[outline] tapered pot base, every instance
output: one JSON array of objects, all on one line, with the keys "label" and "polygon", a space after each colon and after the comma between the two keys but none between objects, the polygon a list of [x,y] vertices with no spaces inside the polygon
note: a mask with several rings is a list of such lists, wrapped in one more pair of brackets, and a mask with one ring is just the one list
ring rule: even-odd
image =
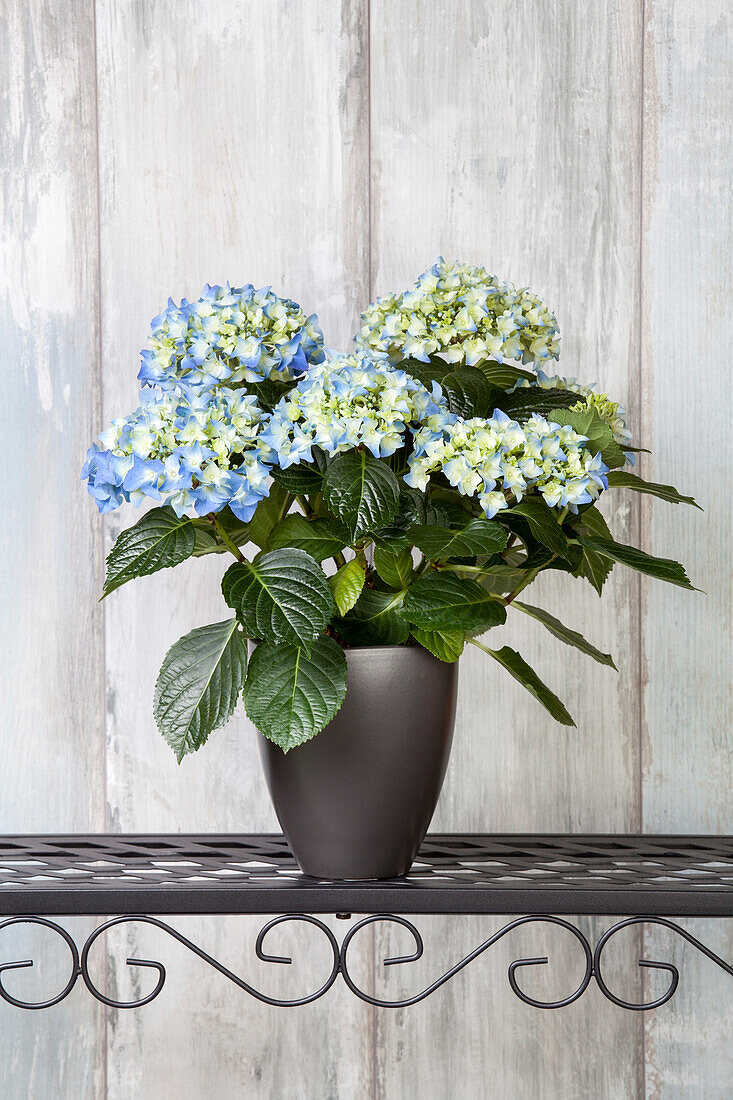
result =
[{"label": "tapered pot base", "polygon": [[258,734],[259,746],[267,784],[284,834],[303,873],[320,879],[365,880],[397,877],[408,872],[430,823],[440,792],[451,748],[457,691],[457,665],[440,662],[421,647],[366,647],[346,650],[348,671],[346,700],[332,722],[311,741],[286,753]]}]

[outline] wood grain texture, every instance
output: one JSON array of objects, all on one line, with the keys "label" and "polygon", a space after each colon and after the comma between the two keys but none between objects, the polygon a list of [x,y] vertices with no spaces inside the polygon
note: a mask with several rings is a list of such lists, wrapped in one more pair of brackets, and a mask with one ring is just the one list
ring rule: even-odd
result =
[{"label": "wood grain texture", "polygon": [[[339,345],[353,333],[360,304],[368,297],[367,113],[365,4],[263,2],[213,5],[152,0],[98,5],[104,406],[106,421],[134,403],[139,348],[144,346],[149,320],[170,295],[196,297],[205,281],[267,284],[319,313],[329,344]],[[175,946],[168,990],[146,1012],[113,1014],[108,1046],[108,1095],[115,1098],[145,1096],[198,1098],[205,1094],[284,1097],[365,1095],[372,1089],[372,1010],[342,992],[336,1028],[333,1001],[290,1013],[254,1002]],[[155,728],[150,707],[154,681],[167,646],[190,628],[227,617],[218,584],[227,562],[222,558],[199,560],[118,591],[107,601],[108,773],[109,824],[119,830],[258,831],[278,828],[261,774],[253,729],[242,715],[212,736],[205,750],[179,767]],[[183,921],[191,937],[247,978],[254,973],[254,939],[263,920],[240,919]],[[170,950],[163,937],[121,933],[111,939],[115,982],[127,982],[126,955]],[[321,984],[324,962],[301,945],[310,942],[306,932],[280,932],[273,950],[304,959],[302,988]],[[259,967],[264,983],[286,995],[298,979],[288,967]],[[119,512],[109,524],[110,538],[133,517]]]},{"label": "wood grain texture", "polygon": [[[644,468],[656,479],[694,488],[705,514],[660,506],[645,509],[644,543],[653,553],[673,555],[687,564],[693,582],[707,593],[683,599],[661,584],[646,586],[643,622],[645,677],[643,695],[644,721],[643,822],[645,830],[731,833],[733,825],[731,670],[733,666],[733,596],[731,567],[733,520],[730,491],[730,454],[712,443],[727,431],[728,402],[719,397],[729,383],[728,346],[733,336],[730,213],[733,148],[730,121],[733,113],[731,11],[727,3],[656,2],[647,6],[644,63],[644,277],[643,320],[645,441],[654,451]],[[723,1100],[733,1089],[733,1008],[729,980],[704,959],[655,929],[645,935],[645,956],[676,961],[682,975],[679,991],[665,1013],[651,1014],[646,1022],[646,1089],[649,1100]],[[690,929],[726,959],[733,958],[733,930],[728,922],[698,922]],[[688,427],[691,416],[709,442],[702,455]]]},{"label": "wood grain texture", "polygon": [[[166,647],[190,628],[225,616],[217,586],[225,561],[195,561],[117,591],[100,607],[103,526],[77,480],[83,452],[100,427],[135,405],[137,360],[150,320],[169,296],[196,296],[205,281],[269,283],[320,315],[329,346],[348,348],[359,310],[375,294],[405,286],[440,253],[480,264],[547,297],[564,330],[559,372],[599,384],[624,402],[639,443],[654,448],[640,472],[699,495],[705,515],[616,491],[604,506],[618,538],[684,561],[706,596],[690,595],[616,569],[601,603],[584,582],[542,577],[530,597],[616,656],[619,675],[584,659],[516,612],[502,633],[556,690],[579,722],[570,732],[555,725],[519,687],[479,651],[464,656],[455,747],[435,829],[731,831],[731,577],[727,385],[730,308],[731,53],[729,7],[721,0],[430,0],[231,0],[97,0],[70,4],[6,1],[0,28],[0,308],[8,438],[22,449],[22,477],[8,478],[0,532],[0,830],[251,830],[276,828],[249,723],[238,716],[179,768],[153,725],[152,687]],[[522,1006],[507,989],[506,968],[511,959],[548,954],[551,965],[522,972],[523,987],[536,996],[561,996],[577,981],[578,949],[557,931],[519,930],[425,1003],[403,1012],[373,1011],[339,986],[314,1006],[289,1012],[256,1004],[159,933],[127,926],[98,946],[96,978],[127,998],[148,990],[146,975],[124,966],[127,955],[164,960],[170,971],[164,994],[141,1012],[110,1012],[105,1018],[82,990],[48,1013],[21,1013],[0,1004],[0,1097],[195,1100],[210,1094],[254,1098],[420,1098],[724,1100],[732,1082],[730,979],[664,932],[633,930],[613,943],[603,964],[612,990],[633,1000],[642,994],[638,957],[672,959],[681,969],[681,985],[671,1004],[645,1020],[611,1006],[594,990],[561,1014]],[[319,984],[329,964],[310,928],[276,932],[270,950],[294,957],[293,969],[257,963],[252,949],[261,920],[177,918],[174,925],[255,985],[282,997]],[[498,927],[496,918],[421,918],[427,949],[419,965],[382,970],[382,959],[408,947],[399,931],[368,932],[352,959],[364,986],[407,995],[429,982]],[[2,958],[36,957],[42,965],[7,985],[37,995],[61,985],[67,961],[42,933],[2,933]],[[690,922],[688,928],[725,957],[733,958],[733,938],[722,922]],[[137,516],[130,508],[106,521],[106,545]],[[614,918],[579,922],[592,941]],[[646,973],[645,997],[657,994],[659,975]],[[63,921],[82,942],[89,922]],[[702,468],[699,439],[716,441]]]},{"label": "wood grain texture", "polygon": [[[103,826],[103,644],[96,595],[101,573],[101,542],[98,524],[80,488],[79,472],[98,410],[98,317],[94,50],[92,5],[9,1],[0,20],[0,339],[3,381],[3,437],[6,462],[0,530],[0,828],[4,831],[95,830]],[[76,996],[49,1013],[25,1013],[0,1006],[0,1096],[13,1100],[36,1096],[97,1096],[103,1081],[103,1016],[95,1003]],[[32,998],[52,995],[66,983],[70,964],[50,933],[14,928],[2,932],[2,959],[36,958],[35,972],[7,980],[9,988]],[[90,925],[78,919],[68,925],[81,939]]]},{"label": "wood grain texture", "polygon": [[[373,0],[371,8],[372,292],[378,294],[404,287],[438,255],[486,264],[491,271],[544,294],[558,314],[564,335],[559,371],[617,394],[635,417],[638,357],[641,35],[640,5],[631,2],[601,4],[484,2],[450,3],[420,5],[404,0]],[[561,647],[537,624],[518,615],[493,639],[515,645],[564,700],[579,724],[576,731],[557,727],[502,671],[479,652],[467,653],[462,665],[455,747],[434,827],[444,829],[633,830],[639,826],[639,671],[638,580],[618,570],[602,602],[584,582],[541,578],[531,598],[617,656],[619,675]],[[639,1096],[641,1088],[641,1022],[588,997],[567,1015],[528,1012],[505,991],[505,964],[501,950],[421,1009],[378,1018],[379,1091],[389,1097],[480,1096],[490,1079],[493,1096]],[[446,921],[442,939],[454,961],[476,940],[489,922]],[[638,520],[634,509],[624,500],[613,507],[612,525],[621,541],[634,541]],[[561,972],[572,965],[573,953],[560,941],[551,953]],[[529,954],[545,954],[546,934],[526,932]],[[629,941],[625,962],[637,983],[633,945]],[[445,1037],[460,1025],[460,1045]]]}]

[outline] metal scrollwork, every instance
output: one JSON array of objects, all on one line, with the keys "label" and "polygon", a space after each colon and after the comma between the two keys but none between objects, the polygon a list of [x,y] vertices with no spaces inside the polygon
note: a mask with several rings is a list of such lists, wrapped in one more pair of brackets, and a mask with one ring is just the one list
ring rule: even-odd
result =
[{"label": "metal scrollwork", "polygon": [[313,925],[325,936],[332,950],[333,966],[327,979],[314,993],[295,999],[280,999],[271,997],[254,988],[182,934],[157,918],[146,916],[124,916],[111,919],[100,926],[88,937],[81,955],[81,974],[87,987],[94,997],[106,1005],[116,1008],[137,1008],[149,1003],[159,995],[165,983],[166,971],[161,963],[149,960],[130,958],[126,960],[128,965],[148,967],[157,970],[158,978],[155,988],[144,998],[127,1002],[109,998],[96,987],[89,974],[89,952],[95,941],[108,929],[126,923],[147,923],[162,930],[251,996],[269,1005],[280,1007],[295,1007],[307,1004],[321,997],[331,988],[339,973],[339,946],[333,933],[320,919],[304,914],[280,915],[271,920],[261,929],[257,938],[255,951],[259,961],[283,964],[291,964],[291,958],[270,955],[264,952],[263,945],[267,933],[277,925],[292,922],[301,922]]},{"label": "metal scrollwork", "polygon": [[90,952],[97,940],[109,929],[125,924],[147,924],[160,929],[249,995],[269,1005],[280,1007],[296,1007],[316,1001],[330,990],[340,974],[352,993],[367,1003],[381,1008],[405,1008],[423,1001],[515,928],[530,924],[551,924],[566,930],[580,943],[585,961],[584,974],[577,988],[565,998],[546,1002],[531,997],[520,988],[516,973],[522,968],[548,964],[547,956],[514,960],[508,967],[508,980],[513,993],[526,1004],[542,1009],[558,1009],[574,1003],[584,994],[593,977],[604,996],[617,1006],[636,1012],[660,1007],[672,999],[679,982],[679,972],[675,964],[641,959],[638,966],[668,972],[670,979],[666,991],[654,1000],[640,1003],[627,1001],[617,996],[609,988],[602,973],[602,955],[610,940],[623,929],[637,924],[655,924],[672,930],[732,977],[733,968],[683,928],[662,917],[632,917],[615,924],[604,933],[593,951],[585,935],[569,922],[559,917],[547,915],[524,916],[508,923],[429,985],[411,997],[395,1000],[375,997],[360,988],[350,973],[348,959],[349,949],[359,931],[379,921],[406,928],[414,940],[414,951],[384,960],[385,967],[416,962],[424,953],[423,940],[417,928],[406,918],[391,914],[375,914],[359,920],[347,933],[340,948],[334,934],[322,920],[308,914],[284,914],[271,919],[261,929],[255,942],[255,955],[262,962],[288,965],[293,959],[268,953],[263,947],[270,931],[279,925],[300,922],[315,926],[325,937],[331,950],[333,962],[328,976],[320,987],[312,993],[294,999],[279,999],[260,992],[174,928],[153,916],[117,916],[102,924],[88,936],[80,953],[70,934],[59,925],[43,917],[15,916],[0,922],[0,930],[13,925],[30,924],[50,929],[64,941],[71,955],[71,972],[67,984],[56,996],[40,1002],[23,1000],[8,992],[2,979],[5,972],[34,966],[31,959],[0,964],[0,997],[14,1007],[35,1010],[51,1007],[70,995],[80,976],[91,994],[102,1003],[116,1009],[139,1008],[151,1002],[162,992],[166,979],[166,969],[161,962],[130,957],[126,961],[129,966],[148,968],[158,975],[151,993],[132,1001],[121,1001],[106,995],[95,985],[89,970]]},{"label": "metal scrollwork", "polygon": [[679,971],[674,964],[639,959],[639,967],[668,971],[671,977],[668,988],[662,996],[652,1001],[639,1003],[626,1001],[618,997],[609,990],[602,973],[601,960],[603,951],[612,937],[624,928],[639,924],[655,924],[668,928],[684,939],[726,972],[733,977],[733,968],[684,929],[667,919],[660,917],[632,917],[615,924],[603,934],[595,949],[593,962],[596,981],[604,996],[618,1006],[633,1011],[642,1011],[657,1008],[668,1002],[675,993],[679,983]]},{"label": "metal scrollwork", "polygon": [[586,964],[584,976],[576,990],[566,998],[551,1002],[543,1002],[530,997],[520,989],[516,977],[517,968],[548,963],[547,957],[517,960],[509,965],[508,978],[513,992],[524,1002],[538,1008],[551,1009],[564,1007],[576,1001],[586,990],[593,975],[593,954],[587,939],[580,931],[568,922],[558,917],[548,916],[526,916],[513,921],[501,929],[423,990],[409,998],[393,1001],[373,997],[357,986],[348,969],[348,949],[355,935],[365,926],[380,921],[396,923],[407,929],[414,938],[416,949],[412,954],[385,960],[384,966],[417,961],[423,955],[423,941],[417,929],[405,918],[392,915],[372,915],[358,922],[345,936],[341,950],[341,973],[347,985],[355,995],[368,1003],[379,1007],[404,1008],[422,1001],[451,979],[485,951],[514,929],[530,923],[554,924],[568,930],[580,943],[583,949]]},{"label": "metal scrollwork", "polygon": [[40,1002],[31,1002],[22,1000],[11,995],[4,987],[2,974],[7,971],[33,967],[33,960],[25,960],[0,964],[0,996],[8,1003],[15,1007],[31,1010],[45,1009],[57,1004],[69,995],[81,973],[79,953],[75,942],[65,929],[51,921],[42,917],[16,916],[0,922],[0,931],[4,928],[18,924],[31,924],[49,928],[61,938],[69,948],[72,964],[70,977],[66,985],[57,996]]}]

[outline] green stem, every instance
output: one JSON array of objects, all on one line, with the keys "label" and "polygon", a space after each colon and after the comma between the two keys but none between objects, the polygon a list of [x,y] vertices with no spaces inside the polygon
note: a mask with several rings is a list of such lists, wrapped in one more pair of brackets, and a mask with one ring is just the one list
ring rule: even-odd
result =
[{"label": "green stem", "polygon": [[341,552],[337,552],[337,553],[333,555],[333,559],[337,567],[341,568],[346,565],[346,560]]},{"label": "green stem", "polygon": [[492,571],[479,566],[448,564],[439,564],[435,567],[440,571],[444,571],[463,572],[487,576],[492,575]]},{"label": "green stem", "polygon": [[466,640],[489,655],[496,656],[496,652],[492,650],[488,647],[474,638],[467,638]]},{"label": "green stem", "polygon": [[238,561],[244,562],[245,559],[239,548],[231,538],[212,512],[207,517],[225,545]]},{"label": "green stem", "polygon": [[297,495],[295,499],[303,511],[306,517],[310,517],[315,514],[306,497],[302,495]]},{"label": "green stem", "polygon": [[504,598],[504,604],[508,606],[521,592],[525,588],[535,579],[543,567],[529,570],[529,571],[517,587]]}]

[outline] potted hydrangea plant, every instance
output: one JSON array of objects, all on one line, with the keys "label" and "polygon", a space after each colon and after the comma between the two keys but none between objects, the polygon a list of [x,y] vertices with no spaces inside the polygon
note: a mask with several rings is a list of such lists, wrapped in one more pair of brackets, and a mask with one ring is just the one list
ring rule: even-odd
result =
[{"label": "potted hydrangea plant", "polygon": [[621,408],[605,394],[542,370],[560,354],[557,319],[540,299],[475,267],[438,260],[409,290],[379,299],[365,310],[353,355],[326,351],[317,319],[268,289],[205,287],[199,301],[169,305],[153,322],[151,345],[142,355],[140,407],[105,430],[88,452],[83,474],[101,513],[125,503],[156,502],[135,525],[120,533],[108,557],[104,596],[135,578],[211,553],[232,557],[220,581],[227,617],[186,634],[166,654],[155,689],[154,710],[158,728],[181,762],[232,716],[240,698],[258,731],[265,774],[281,824],[304,873],[331,878],[389,877],[408,870],[434,811],[450,751],[457,685],[456,664],[466,644],[475,645],[506,670],[561,724],[574,724],[563,704],[515,650],[490,644],[490,631],[505,622],[509,609],[535,618],[561,641],[614,668],[612,658],[544,610],[518,598],[540,573],[551,568],[588,581],[599,594],[615,563],[690,589],[683,566],[615,541],[596,503],[603,492],[618,486],[694,505],[670,486],[646,482],[629,470],[635,456]]}]

